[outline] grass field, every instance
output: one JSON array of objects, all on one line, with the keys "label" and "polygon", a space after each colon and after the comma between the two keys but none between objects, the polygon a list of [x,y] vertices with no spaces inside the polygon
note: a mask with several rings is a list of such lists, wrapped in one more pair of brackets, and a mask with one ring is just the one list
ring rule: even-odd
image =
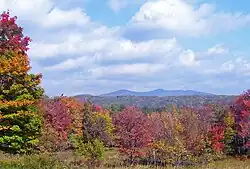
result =
[{"label": "grass field", "polygon": [[[6,155],[0,152],[0,169],[84,169],[84,162],[82,158],[73,154],[72,152],[63,152],[58,154],[44,154],[40,155],[22,156],[14,156]],[[139,166],[127,167],[121,166],[121,158],[113,151],[107,151],[105,158],[102,165],[99,169],[113,168],[114,169],[152,169],[191,169],[250,169],[250,159],[242,160],[235,158],[228,158],[224,160],[211,163],[205,166],[187,167],[174,167],[170,166],[166,167],[146,166]]]}]

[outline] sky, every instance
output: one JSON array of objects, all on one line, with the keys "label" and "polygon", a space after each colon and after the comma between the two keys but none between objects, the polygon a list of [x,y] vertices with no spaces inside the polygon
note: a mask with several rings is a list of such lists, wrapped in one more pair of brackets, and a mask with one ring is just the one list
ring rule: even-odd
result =
[{"label": "sky", "polygon": [[195,90],[217,94],[239,94],[250,88],[250,1],[244,0],[239,1],[229,0],[107,0],[0,0],[0,11],[9,10],[12,16],[17,16],[17,21],[24,29],[24,33],[32,39],[28,53],[32,68],[31,73],[43,73],[42,85],[49,96],[64,95],[90,94],[97,95],[116,90],[123,89],[138,91],[147,91],[157,89],[176,90],[174,89]]}]

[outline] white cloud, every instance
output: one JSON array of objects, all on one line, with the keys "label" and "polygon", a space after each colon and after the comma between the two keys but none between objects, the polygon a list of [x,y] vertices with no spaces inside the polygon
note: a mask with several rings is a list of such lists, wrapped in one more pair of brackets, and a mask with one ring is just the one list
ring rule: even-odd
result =
[{"label": "white cloud", "polygon": [[57,27],[61,27],[71,25],[75,25],[82,26],[87,23],[89,22],[89,17],[79,8],[72,9],[68,10],[64,10],[66,11],[56,8],[53,9],[53,10],[48,13],[44,19],[43,18],[40,24],[44,27],[49,28],[53,27],[53,28]]},{"label": "white cloud", "polygon": [[[204,70],[204,73],[209,74],[214,74],[231,73],[236,73],[233,75],[244,76],[249,76],[250,74],[250,61],[242,58],[240,57],[237,58],[233,60],[230,60],[223,63],[218,67],[217,68],[209,69]],[[233,77],[228,77],[231,78],[235,78]]]},{"label": "white cloud", "polygon": [[231,62],[233,61],[228,61],[230,62],[226,62],[221,65],[220,70],[223,72],[230,72],[234,70],[235,69],[235,65]]},{"label": "white cloud", "polygon": [[33,1],[27,0],[0,0],[1,5],[0,8],[1,11],[9,9],[13,14],[18,16],[23,19],[25,18],[30,20],[30,19],[34,21],[36,18],[39,19],[47,13],[53,6],[54,5],[52,0],[31,0]]},{"label": "white cloud", "polygon": [[166,30],[183,35],[188,36],[198,36],[206,34],[222,32],[230,31],[243,26],[250,24],[250,14],[245,15],[240,13],[215,12],[215,6],[210,4],[202,4],[198,6],[198,7],[183,0],[156,0],[154,1],[149,1],[143,5],[140,9],[131,20],[132,24],[141,28],[158,28]]},{"label": "white cloud", "polygon": [[0,0],[1,7],[0,8],[1,11],[5,11],[9,9],[12,15],[17,15],[20,19],[20,20],[32,22],[41,26],[45,28],[49,28],[62,27],[72,25],[76,25],[81,26],[88,22],[89,20],[88,16],[79,8],[70,9],[66,10],[59,9],[59,8],[54,6],[56,6],[56,4],[54,0]]},{"label": "white cloud", "polygon": [[155,73],[156,73],[165,69],[167,69],[166,65],[162,64],[155,64],[143,63],[139,63],[137,64],[127,64],[115,65],[103,67],[96,68],[91,70],[92,74],[96,77],[108,76],[115,75],[129,75],[142,76],[149,75]]},{"label": "white cloud", "polygon": [[192,50],[188,49],[188,50],[182,52],[179,56],[180,61],[183,65],[188,66],[194,66],[199,65],[199,61],[196,61],[196,56],[194,52]]},{"label": "white cloud", "polygon": [[[86,55],[90,58],[96,55],[96,61],[106,61],[104,60],[114,61],[121,60],[119,61],[138,59],[154,60],[165,61],[179,54],[182,50],[182,48],[175,38],[165,39],[152,40],[140,42],[134,42],[130,40],[122,38],[117,38],[111,35],[107,37],[103,37],[98,34],[94,34],[91,32],[84,32],[80,33],[74,33],[70,34],[56,43],[39,43],[39,42],[31,44],[31,48],[29,53],[32,58],[36,60],[44,60],[48,58],[57,57],[63,57],[62,54],[66,57],[71,57],[74,55],[80,55],[78,56]],[[90,39],[85,37],[89,34],[93,35]],[[78,60],[70,60],[70,63],[76,62],[77,65]],[[108,34],[108,30],[107,33],[105,31],[104,34]]]},{"label": "white cloud", "polygon": [[176,57],[182,50],[181,46],[178,43],[175,38],[171,39],[158,40],[154,40],[143,42],[133,42],[129,40],[121,39],[105,39],[85,41],[78,41],[73,38],[68,38],[72,40],[66,41],[61,44],[37,44],[31,49],[30,54],[34,60],[45,60],[49,58],[56,57],[62,58],[64,54],[66,59],[59,63],[49,66],[45,67],[45,71],[53,71],[51,70],[63,71],[78,68],[84,69],[94,67],[99,64],[106,61],[114,62],[121,61],[128,61],[132,62],[136,59],[140,59],[148,62],[152,62],[152,68],[148,68],[150,64],[133,64],[116,65],[109,67],[109,66],[96,69],[92,70],[95,72],[106,72],[112,69],[111,73],[123,72],[127,74],[130,68],[132,72],[136,68],[138,68],[139,73],[147,74],[146,68],[150,71],[156,70],[154,63],[167,66],[172,64],[176,62],[177,58]]},{"label": "white cloud", "polygon": [[207,53],[205,54],[210,55],[217,55],[226,54],[230,51],[221,44],[218,44],[213,47],[208,49]]},{"label": "white cloud", "polygon": [[217,59],[218,61],[218,57],[222,57],[228,55],[229,53],[229,49],[227,48],[222,44],[217,44],[212,47],[208,48],[207,51],[203,52],[196,52],[196,59],[199,60],[208,60]]},{"label": "white cloud", "polygon": [[88,68],[94,65],[95,65],[95,57],[83,56],[81,57],[80,57],[76,59],[69,59],[55,65],[49,66],[50,67],[45,67],[44,70],[51,71],[66,70],[75,69],[79,67],[83,67]]},{"label": "white cloud", "polygon": [[133,42],[129,40],[126,40],[122,39],[116,42],[113,47],[109,50],[108,57],[113,59],[119,59],[117,60],[130,58],[132,59],[149,57],[157,59],[164,60],[164,58],[168,58],[179,53],[182,50],[181,47],[175,38],[170,38],[172,39],[164,39],[154,40],[139,42]]}]

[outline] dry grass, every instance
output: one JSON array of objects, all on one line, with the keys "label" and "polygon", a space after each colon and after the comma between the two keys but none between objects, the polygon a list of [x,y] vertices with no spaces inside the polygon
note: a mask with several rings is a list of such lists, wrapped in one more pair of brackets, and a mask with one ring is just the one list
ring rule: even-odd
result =
[{"label": "dry grass", "polygon": [[[81,169],[85,168],[81,157],[76,156],[71,152],[62,152],[55,155],[50,155],[42,154],[44,155],[22,156],[15,156],[5,155],[0,153],[0,169],[64,169],[62,168],[69,169]],[[122,163],[123,159],[115,150],[108,150],[105,154],[105,158],[102,167],[99,167],[99,169],[250,169],[250,160],[242,160],[235,158],[228,158],[224,160],[211,163],[209,165],[196,167],[166,167],[144,166],[139,165],[131,167],[122,167]]]},{"label": "dry grass", "polygon": [[[241,160],[233,158],[228,158],[228,159],[221,161],[214,162],[206,166],[190,167],[159,167],[147,166],[143,166],[125,167],[116,167],[112,169],[250,169],[250,160],[241,161]],[[98,169],[106,169],[106,167],[102,167]]]},{"label": "dry grass", "polygon": [[122,163],[121,157],[122,159],[121,155],[120,157],[116,150],[113,149],[113,150],[106,151],[103,167],[98,168],[101,169],[105,169],[109,168],[118,169],[250,169],[250,159],[240,160],[242,159],[234,158],[230,157],[224,160],[214,162],[209,164],[205,166],[187,167],[174,167],[170,166],[166,167],[145,166],[137,165],[139,166],[127,167],[121,167]]}]

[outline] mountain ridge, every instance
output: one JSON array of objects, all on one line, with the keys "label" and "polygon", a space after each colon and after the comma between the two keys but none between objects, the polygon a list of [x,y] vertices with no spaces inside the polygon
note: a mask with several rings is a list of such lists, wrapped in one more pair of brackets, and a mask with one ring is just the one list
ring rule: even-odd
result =
[{"label": "mountain ridge", "polygon": [[144,92],[130,91],[132,90],[122,89],[120,90],[119,90],[103,94],[99,95],[100,96],[115,96],[113,97],[120,96],[157,96],[161,97],[170,96],[211,96],[211,95],[215,96],[215,94],[203,92],[192,90],[171,90],[157,89],[149,91]]}]

